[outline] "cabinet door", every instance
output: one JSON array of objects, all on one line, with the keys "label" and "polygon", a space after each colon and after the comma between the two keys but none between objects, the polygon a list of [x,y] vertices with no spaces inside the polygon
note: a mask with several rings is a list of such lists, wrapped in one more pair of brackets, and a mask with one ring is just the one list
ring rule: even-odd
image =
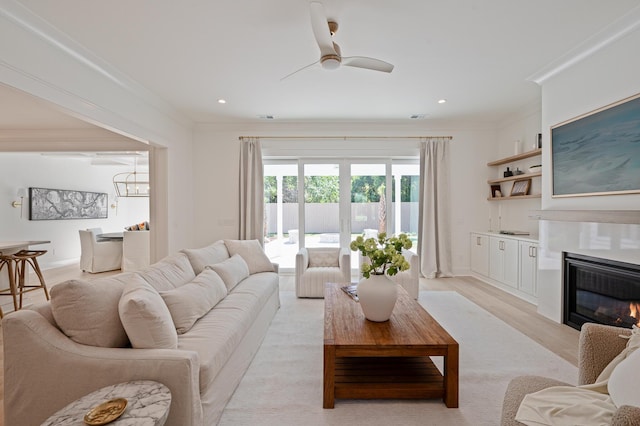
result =
[{"label": "cabinet door", "polygon": [[518,257],[518,241],[516,240],[497,237],[490,237],[490,258],[489,262],[490,268],[490,278],[515,288],[518,286],[518,268],[519,264]]},{"label": "cabinet door", "polygon": [[527,242],[520,242],[520,266],[519,287],[521,291],[533,296],[537,296],[537,253],[538,247],[536,244]]},{"label": "cabinet door", "polygon": [[471,246],[471,270],[481,275],[488,276],[489,272],[489,240],[488,236],[479,234],[471,233],[470,248]]},{"label": "cabinet door", "polygon": [[500,238],[496,237],[490,237],[489,264],[489,277],[495,280],[502,282],[504,281],[504,264],[505,260],[504,245],[504,240]]},{"label": "cabinet door", "polygon": [[514,288],[518,287],[519,258],[519,241],[510,239],[505,239],[503,244],[504,260],[504,276],[503,283],[504,283]]}]

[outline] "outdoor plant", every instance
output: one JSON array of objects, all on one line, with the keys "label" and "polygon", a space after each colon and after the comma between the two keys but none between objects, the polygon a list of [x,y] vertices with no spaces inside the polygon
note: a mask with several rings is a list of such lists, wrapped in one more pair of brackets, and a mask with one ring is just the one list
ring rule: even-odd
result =
[{"label": "outdoor plant", "polygon": [[406,234],[402,233],[397,236],[387,237],[386,233],[380,233],[377,238],[370,238],[366,239],[361,235],[351,242],[350,247],[351,251],[358,251],[371,261],[362,263],[361,270],[363,277],[369,278],[371,274],[378,275],[386,274],[390,276],[396,275],[398,272],[407,270],[411,267],[409,263],[402,254],[403,249],[407,250],[412,247],[412,243]]}]

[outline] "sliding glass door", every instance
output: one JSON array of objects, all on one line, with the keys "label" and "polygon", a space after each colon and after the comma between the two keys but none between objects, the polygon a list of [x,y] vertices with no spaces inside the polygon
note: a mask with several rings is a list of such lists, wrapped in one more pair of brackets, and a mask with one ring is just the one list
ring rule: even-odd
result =
[{"label": "sliding glass door", "polygon": [[[396,162],[389,159],[376,161],[356,159],[301,159],[290,161],[266,161],[265,167],[265,249],[270,259],[279,264],[283,271],[295,268],[295,255],[300,247],[347,247],[358,234],[373,238],[381,232],[392,234],[402,232],[408,233],[416,246],[418,205],[417,195],[419,178],[417,161]],[[358,255],[352,252],[352,268],[355,272],[358,267]]]}]

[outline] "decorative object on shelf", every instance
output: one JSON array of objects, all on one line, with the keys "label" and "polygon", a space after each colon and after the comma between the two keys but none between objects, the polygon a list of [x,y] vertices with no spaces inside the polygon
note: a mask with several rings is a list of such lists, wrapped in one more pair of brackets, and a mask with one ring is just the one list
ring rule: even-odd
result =
[{"label": "decorative object on shelf", "polygon": [[516,168],[515,172],[514,170],[514,175],[521,175],[525,173],[518,168]]},{"label": "decorative object on shelf", "polygon": [[531,181],[531,179],[521,179],[523,180],[518,180],[514,181],[511,192],[510,196],[520,196],[527,195],[530,187]]},{"label": "decorative object on shelf", "polygon": [[531,173],[536,173],[541,171],[542,167],[541,165],[532,165],[534,166],[530,166],[528,170],[530,174]]},{"label": "decorative object on shelf", "polygon": [[533,148],[534,149],[541,149],[542,147],[542,133],[537,133],[536,138],[536,143]]},{"label": "decorative object on shelf", "polygon": [[357,291],[359,301],[366,319],[376,322],[384,322],[390,318],[397,299],[396,284],[387,277],[409,269],[410,265],[402,253],[403,249],[407,250],[412,247],[412,243],[405,233],[395,237],[387,237],[386,233],[380,233],[377,238],[370,238],[366,239],[362,236],[358,236],[350,245],[351,251],[358,251],[369,261],[362,264],[361,269],[363,277],[358,284]]},{"label": "decorative object on shelf", "polygon": [[517,155],[521,153],[521,143],[520,139],[517,139],[514,143],[514,155]]},{"label": "decorative object on shelf", "polygon": [[108,193],[103,193],[69,190],[38,188],[29,188],[29,199],[30,205],[29,220],[55,220],[78,219],[99,219],[108,217]]},{"label": "decorative object on shelf", "polygon": [[552,197],[587,196],[640,193],[640,186],[637,178],[640,171],[637,160],[640,156],[640,124],[637,119],[640,114],[640,94],[631,97],[556,125],[551,128]]},{"label": "decorative object on shelf", "polygon": [[491,196],[494,198],[502,197],[501,188],[502,187],[498,184],[495,184],[491,185]]},{"label": "decorative object on shelf", "polygon": [[503,177],[508,177],[513,176],[513,171],[511,171],[509,167],[507,167],[503,174]]}]

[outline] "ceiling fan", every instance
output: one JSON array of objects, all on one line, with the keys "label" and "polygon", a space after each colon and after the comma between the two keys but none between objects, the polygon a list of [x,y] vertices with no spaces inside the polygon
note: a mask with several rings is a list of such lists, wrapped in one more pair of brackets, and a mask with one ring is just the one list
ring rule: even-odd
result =
[{"label": "ceiling fan", "polygon": [[291,73],[281,79],[281,81],[307,68],[320,64],[323,69],[333,70],[338,68],[342,65],[390,73],[393,69],[394,65],[378,59],[368,57],[358,56],[342,57],[340,46],[332,40],[332,36],[337,32],[338,24],[334,21],[327,20],[323,5],[321,2],[311,1],[310,6],[311,24],[316,41],[320,49],[320,59],[317,61]]}]

